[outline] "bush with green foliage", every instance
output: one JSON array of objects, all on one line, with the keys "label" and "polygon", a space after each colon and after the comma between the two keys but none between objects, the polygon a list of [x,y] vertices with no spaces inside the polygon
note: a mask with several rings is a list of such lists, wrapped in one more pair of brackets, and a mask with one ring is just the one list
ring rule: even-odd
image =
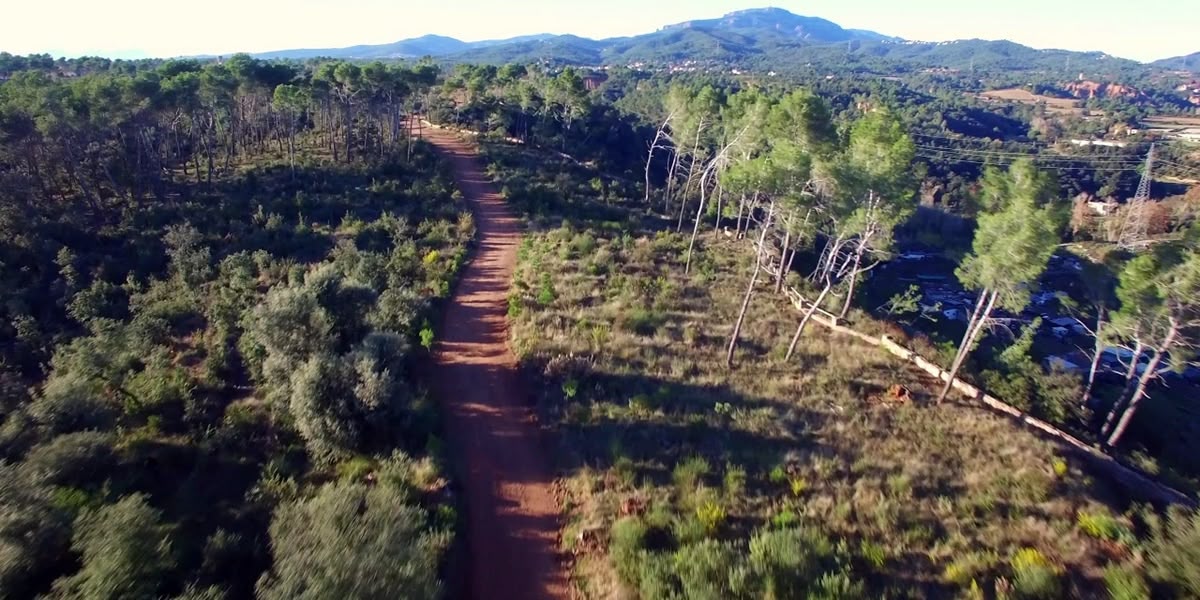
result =
[{"label": "bush with green foliage", "polygon": [[437,576],[440,560],[449,543],[449,534],[430,530],[428,516],[424,510],[409,503],[404,491],[388,484],[369,486],[348,481],[324,485],[314,497],[281,506],[273,516],[270,532],[274,561],[272,569],[258,584],[259,596],[265,600],[342,598],[389,599],[400,593],[406,598],[431,599],[439,597],[441,586]]},{"label": "bush with green foliage", "polygon": [[103,600],[121,600],[129,598],[155,598],[167,586],[176,563],[171,537],[172,528],[164,523],[160,512],[150,506],[144,496],[134,495],[123,498],[116,503],[82,513],[75,522],[72,549],[81,556],[81,568],[76,574],[55,583],[55,590],[64,596]]},{"label": "bush with green foliage", "polygon": [[1018,551],[1010,561],[1013,577],[1012,582],[1014,592],[1021,598],[1052,600],[1061,596],[1061,586],[1058,569],[1039,550],[1032,548],[1025,548]]},{"label": "bush with green foliage", "polygon": [[1147,543],[1148,567],[1149,576],[1154,580],[1168,587],[1181,597],[1200,597],[1200,511],[1190,510],[1175,507],[1170,510],[1165,519],[1154,519],[1150,522],[1151,536]]},{"label": "bush with green foliage", "polygon": [[94,431],[87,431],[60,435],[32,448],[17,468],[26,481],[53,486],[84,487],[95,486],[104,479],[116,465],[116,458],[113,446],[114,440],[111,434]]},{"label": "bush with green foliage", "polygon": [[0,591],[7,597],[33,597],[37,590],[32,587],[37,581],[61,566],[63,555],[70,543],[70,515],[56,506],[54,496],[50,487],[35,481],[29,481],[17,466],[0,463],[0,528]]},{"label": "bush with green foliage", "polygon": [[1114,564],[1105,568],[1103,577],[1105,586],[1111,600],[1149,600],[1151,596],[1149,587],[1139,570],[1133,566],[1124,564],[1118,565]]}]

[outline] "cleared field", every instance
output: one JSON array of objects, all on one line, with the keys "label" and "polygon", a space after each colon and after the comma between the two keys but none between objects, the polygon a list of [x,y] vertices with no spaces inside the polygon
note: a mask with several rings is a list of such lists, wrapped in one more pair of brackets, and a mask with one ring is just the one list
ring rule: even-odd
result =
[{"label": "cleared field", "polygon": [[1058,98],[1033,93],[1021,88],[1009,88],[1007,89],[993,90],[981,93],[978,97],[993,101],[998,100],[1030,104],[1044,103],[1049,111],[1057,113],[1073,113],[1080,112],[1078,100]]},{"label": "cleared field", "polygon": [[1200,127],[1200,117],[1174,116],[1154,116],[1143,119],[1143,123],[1149,127],[1158,128],[1193,127]]}]

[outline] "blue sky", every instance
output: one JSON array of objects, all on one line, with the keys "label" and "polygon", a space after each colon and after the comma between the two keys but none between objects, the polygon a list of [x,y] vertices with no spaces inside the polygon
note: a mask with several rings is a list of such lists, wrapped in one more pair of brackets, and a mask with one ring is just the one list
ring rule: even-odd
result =
[{"label": "blue sky", "polygon": [[716,17],[733,10],[773,5],[799,14],[827,18],[845,27],[869,29],[910,39],[936,41],[967,38],[1008,39],[1036,47],[1104,51],[1121,57],[1149,60],[1200,51],[1200,15],[1189,0],[834,0],[775,1],[699,0],[445,0],[419,2],[397,0],[87,0],[25,0],[5,8],[6,23],[0,34],[0,50],[16,53],[47,52],[57,55],[162,56],[384,43],[434,32],[472,41],[535,33],[571,33],[595,38],[643,33],[682,20]]}]

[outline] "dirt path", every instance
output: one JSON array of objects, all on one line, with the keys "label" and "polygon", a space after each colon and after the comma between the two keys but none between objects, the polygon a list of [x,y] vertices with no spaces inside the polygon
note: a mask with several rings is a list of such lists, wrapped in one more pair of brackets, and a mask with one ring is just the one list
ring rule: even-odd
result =
[{"label": "dirt path", "polygon": [[435,352],[434,390],[446,410],[448,439],[456,455],[459,477],[466,495],[467,597],[478,599],[567,598],[568,585],[558,554],[559,508],[553,489],[553,476],[537,424],[521,390],[507,336],[507,300],[520,237],[520,222],[511,213],[487,176],[473,146],[451,132],[427,129],[425,135],[452,163],[459,188],[472,205],[478,233],[478,246],[446,310]]}]

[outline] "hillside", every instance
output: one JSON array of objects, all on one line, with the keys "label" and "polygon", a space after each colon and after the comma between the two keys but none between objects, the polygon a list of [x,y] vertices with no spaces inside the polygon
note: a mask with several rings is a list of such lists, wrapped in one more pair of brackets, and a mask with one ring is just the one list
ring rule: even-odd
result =
[{"label": "hillside", "polygon": [[1154,66],[1174,70],[1184,70],[1196,72],[1200,72],[1200,52],[1196,52],[1191,54],[1164,59],[1150,63]]}]

